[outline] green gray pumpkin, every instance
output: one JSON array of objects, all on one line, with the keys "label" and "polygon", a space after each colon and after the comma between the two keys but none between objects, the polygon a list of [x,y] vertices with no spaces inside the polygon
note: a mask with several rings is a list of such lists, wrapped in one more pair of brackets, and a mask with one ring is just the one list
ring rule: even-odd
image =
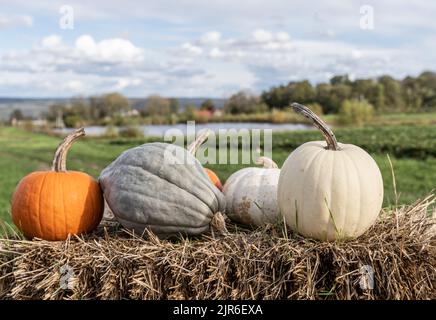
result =
[{"label": "green gray pumpkin", "polygon": [[178,234],[197,235],[209,230],[211,221],[216,213],[225,210],[225,200],[223,194],[212,184],[199,161],[185,149],[177,146],[164,143],[149,143],[128,150],[123,153],[112,163],[102,171],[99,180],[107,203],[117,220],[126,228],[131,229],[140,234],[147,228],[159,236],[165,237]]}]

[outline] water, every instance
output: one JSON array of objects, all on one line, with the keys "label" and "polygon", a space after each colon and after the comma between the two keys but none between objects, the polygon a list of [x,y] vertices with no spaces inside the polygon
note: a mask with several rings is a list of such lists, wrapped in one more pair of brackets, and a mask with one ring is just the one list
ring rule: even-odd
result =
[{"label": "water", "polygon": [[[293,131],[310,129],[313,127],[303,124],[291,124],[287,123],[283,124],[247,122],[240,123],[226,122],[220,123],[195,124],[195,131],[197,132],[203,129],[208,128],[216,132],[221,129],[226,130],[233,129],[237,130],[244,129],[252,130],[253,129],[272,129],[273,132],[282,131]],[[184,122],[180,124],[170,125],[142,125],[137,127],[143,131],[145,136],[163,137],[166,132],[171,129],[177,129],[186,135],[187,130],[187,126]],[[84,128],[88,136],[100,136],[106,134],[107,127],[103,126],[90,126]],[[68,128],[58,130],[58,132],[67,133],[71,132],[74,129]],[[116,128],[117,131],[120,128]]]}]

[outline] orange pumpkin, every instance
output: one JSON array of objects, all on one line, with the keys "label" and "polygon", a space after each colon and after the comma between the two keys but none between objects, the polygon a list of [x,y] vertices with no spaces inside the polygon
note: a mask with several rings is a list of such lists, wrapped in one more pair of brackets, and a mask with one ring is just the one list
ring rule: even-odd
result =
[{"label": "orange pumpkin", "polygon": [[98,182],[86,173],[66,170],[66,158],[68,150],[77,139],[85,135],[85,130],[81,128],[67,136],[57,149],[51,171],[41,171],[30,173],[19,182],[12,197],[12,218],[14,223],[27,238],[40,238],[46,240],[65,240],[69,234],[76,235],[91,231],[97,227],[103,216],[104,202],[101,190]]},{"label": "orange pumpkin", "polygon": [[213,183],[221,192],[223,187],[221,182],[219,178],[215,172],[210,169],[206,168],[204,168],[204,169],[212,183]]}]

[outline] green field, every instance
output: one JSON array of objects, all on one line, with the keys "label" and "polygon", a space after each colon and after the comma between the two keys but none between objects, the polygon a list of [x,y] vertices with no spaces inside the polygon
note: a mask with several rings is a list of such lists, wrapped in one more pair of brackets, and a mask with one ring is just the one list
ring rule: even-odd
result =
[{"label": "green field", "polygon": [[[370,152],[380,167],[383,176],[385,189],[385,206],[395,204],[395,199],[390,166],[386,154],[390,154],[395,173],[397,190],[399,195],[399,203],[409,203],[428,194],[436,185],[436,126],[428,125],[419,126],[398,126],[346,129],[340,129],[334,130],[340,142],[357,144]],[[19,129],[7,127],[0,127],[0,219],[10,222],[10,198],[15,186],[21,178],[32,171],[49,169],[54,152],[61,138],[40,134],[30,133]],[[86,138],[74,145],[69,154],[68,161],[69,169],[84,171],[98,178],[99,172],[124,150],[145,142],[147,140],[104,139],[99,138]],[[278,133],[273,136],[273,158],[280,166],[292,150],[306,141],[322,139],[320,133],[316,131]],[[205,165],[216,171],[223,183],[230,174],[245,165]]]}]

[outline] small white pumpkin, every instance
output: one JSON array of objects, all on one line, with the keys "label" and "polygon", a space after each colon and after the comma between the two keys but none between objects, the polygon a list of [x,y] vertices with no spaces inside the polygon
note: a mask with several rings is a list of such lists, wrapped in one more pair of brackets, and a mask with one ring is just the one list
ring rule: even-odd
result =
[{"label": "small white pumpkin", "polygon": [[280,170],[274,161],[266,157],[260,157],[255,163],[263,165],[263,168],[251,167],[242,169],[232,174],[227,180],[223,188],[223,192],[226,199],[226,214],[230,219],[242,224],[260,226],[270,223],[276,223],[280,216],[277,201],[277,188],[280,172]]},{"label": "small white pumpkin", "polygon": [[383,200],[383,183],[380,171],[376,163],[368,153],[355,145],[338,143],[332,131],[319,117],[306,107],[293,102],[292,108],[314,122],[324,135],[326,141],[314,141],[305,143],[293,151],[286,160],[281,170],[278,188],[278,204],[288,226],[293,230],[305,236],[317,239],[330,241],[338,239],[354,238],[360,236],[375,222],[381,209]]}]

